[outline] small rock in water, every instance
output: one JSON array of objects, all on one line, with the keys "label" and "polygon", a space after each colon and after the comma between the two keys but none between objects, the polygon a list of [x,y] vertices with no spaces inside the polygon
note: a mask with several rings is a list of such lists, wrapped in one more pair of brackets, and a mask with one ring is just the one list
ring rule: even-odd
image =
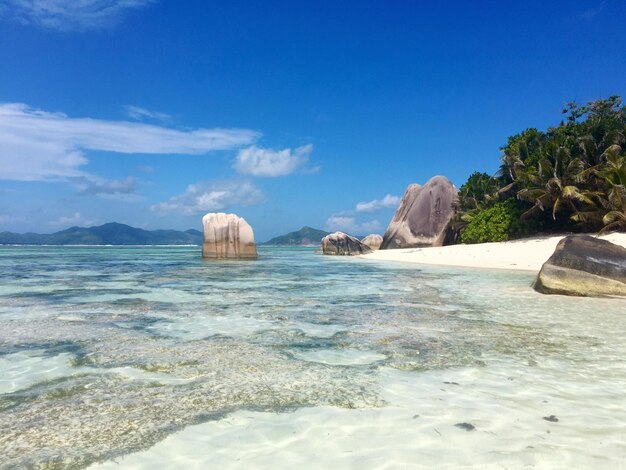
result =
[{"label": "small rock in water", "polygon": [[364,244],[359,240],[343,232],[335,232],[321,239],[321,248],[324,255],[346,255],[350,256],[371,253],[373,250],[368,246]]},{"label": "small rock in water", "polygon": [[577,235],[564,237],[558,244],[553,254],[543,265],[534,283],[535,290],[545,294],[560,294],[576,296],[626,296],[626,249],[609,241],[586,235]]},{"label": "small rock in water", "polygon": [[446,384],[453,385],[460,385],[460,384],[456,382],[445,381],[442,383]]},{"label": "small rock in water", "polygon": [[551,415],[547,417],[543,417],[544,420],[551,422],[558,422],[559,420],[555,415]]},{"label": "small rock in water", "polygon": [[459,423],[455,424],[455,426],[465,430],[467,431],[471,431],[475,430],[475,426],[473,424],[465,422],[461,423]]},{"label": "small rock in water", "polygon": [[420,415],[419,414],[415,414],[413,417],[413,419],[416,419],[420,417]]}]

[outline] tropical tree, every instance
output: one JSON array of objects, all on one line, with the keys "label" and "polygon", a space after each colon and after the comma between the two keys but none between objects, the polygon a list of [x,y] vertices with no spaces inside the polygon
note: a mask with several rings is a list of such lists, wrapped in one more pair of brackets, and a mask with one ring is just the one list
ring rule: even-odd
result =
[{"label": "tropical tree", "polygon": [[518,198],[534,205],[522,215],[522,218],[541,217],[540,213],[545,211],[551,215],[553,221],[557,222],[557,214],[564,213],[571,221],[590,224],[595,221],[590,217],[580,218],[576,214],[585,213],[594,213],[596,208],[595,198],[599,196],[598,192],[586,187],[581,179],[581,175],[585,168],[585,163],[579,158],[572,158],[569,149],[553,141],[546,143],[543,154],[534,169],[519,174],[518,183],[522,188],[516,193]]},{"label": "tropical tree", "polygon": [[497,179],[485,173],[478,172],[474,172],[460,188],[458,194],[457,209],[457,213],[452,226],[458,236],[463,232],[474,217],[490,207],[499,200],[495,194],[499,187],[499,183]]},{"label": "tropical tree", "polygon": [[[592,101],[583,106],[568,102],[563,112],[567,116],[560,124],[543,131],[531,128],[509,138],[502,150],[501,165],[495,177],[475,172],[461,188],[459,195],[459,214],[456,220],[462,231],[474,219],[500,202],[513,199],[518,201],[515,210],[521,209],[521,219],[528,221],[531,229],[555,231],[626,230],[626,108],[619,97],[613,95],[607,99]],[[496,218],[484,215],[480,219],[482,224],[488,224]]]},{"label": "tropical tree", "polygon": [[461,208],[465,210],[483,209],[490,206],[494,203],[494,194],[498,189],[499,185],[497,179],[485,173],[475,172],[471,174],[466,183],[463,184],[459,190],[459,203]]},{"label": "tropical tree", "polygon": [[614,144],[605,151],[601,158],[601,163],[594,168],[593,172],[607,188],[602,199],[602,205],[607,211],[603,216],[603,222],[605,226],[602,231],[617,230],[626,230],[626,155],[622,154],[622,148],[618,145]]}]

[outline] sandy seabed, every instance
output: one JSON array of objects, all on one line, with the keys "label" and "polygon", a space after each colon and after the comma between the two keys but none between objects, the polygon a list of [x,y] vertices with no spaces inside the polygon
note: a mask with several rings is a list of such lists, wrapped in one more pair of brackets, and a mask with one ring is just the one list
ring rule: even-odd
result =
[{"label": "sandy seabed", "polygon": [[196,248],[117,248],[5,247],[0,255],[0,459],[0,468],[76,468],[119,469],[292,468],[377,469],[625,468],[626,445],[626,341],[626,299],[580,298],[541,295],[530,288],[534,271],[461,268],[322,256],[309,249],[261,248],[264,262],[202,263]]},{"label": "sandy seabed", "polygon": [[[435,265],[480,268],[534,271],[538,272],[543,264],[553,253],[558,243],[564,236],[559,236],[528,238],[514,241],[476,244],[467,245],[463,244],[440,247],[381,250],[362,256],[363,259]],[[626,233],[613,233],[599,238],[626,247]]]}]

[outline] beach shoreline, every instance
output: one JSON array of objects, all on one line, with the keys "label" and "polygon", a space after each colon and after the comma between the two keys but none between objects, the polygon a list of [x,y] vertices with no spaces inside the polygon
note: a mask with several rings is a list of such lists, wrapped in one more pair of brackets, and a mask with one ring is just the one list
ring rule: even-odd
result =
[{"label": "beach shoreline", "polygon": [[[398,262],[412,264],[490,269],[527,271],[538,272],[543,264],[553,253],[559,241],[567,235],[557,235],[545,237],[535,237],[503,242],[498,242],[475,244],[463,244],[435,247],[380,250],[358,257],[365,260]],[[612,233],[598,237],[626,248],[626,233]]]}]

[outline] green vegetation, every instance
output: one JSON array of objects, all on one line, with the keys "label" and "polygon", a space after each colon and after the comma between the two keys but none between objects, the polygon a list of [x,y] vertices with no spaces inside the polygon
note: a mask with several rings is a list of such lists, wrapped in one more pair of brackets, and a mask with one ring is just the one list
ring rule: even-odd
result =
[{"label": "green vegetation", "polygon": [[264,245],[287,246],[295,246],[318,245],[320,244],[322,238],[330,233],[306,226],[295,232],[291,232],[285,235],[276,237],[264,243]]},{"label": "green vegetation", "polygon": [[563,111],[567,118],[558,125],[544,132],[531,128],[509,138],[507,144],[501,149],[503,154],[499,171],[494,177],[476,171],[460,189],[457,217],[454,226],[459,231],[461,243],[472,243],[506,240],[535,233],[608,231],[613,230],[626,231],[626,108],[619,97],[613,96],[608,99],[593,101],[582,107],[570,102]]},{"label": "green vegetation", "polygon": [[20,244],[79,245],[169,245],[202,244],[203,235],[200,231],[191,229],[186,231],[164,230],[149,231],[117,223],[108,223],[100,226],[90,227],[74,227],[50,234],[37,234],[33,233],[19,234],[8,232],[0,232],[0,244]]},{"label": "green vegetation", "polygon": [[496,203],[493,207],[478,212],[472,219],[463,231],[461,235],[461,243],[480,243],[494,241],[505,241],[523,236],[529,233],[529,223],[521,219],[523,210],[514,198],[510,198],[505,201]]}]

